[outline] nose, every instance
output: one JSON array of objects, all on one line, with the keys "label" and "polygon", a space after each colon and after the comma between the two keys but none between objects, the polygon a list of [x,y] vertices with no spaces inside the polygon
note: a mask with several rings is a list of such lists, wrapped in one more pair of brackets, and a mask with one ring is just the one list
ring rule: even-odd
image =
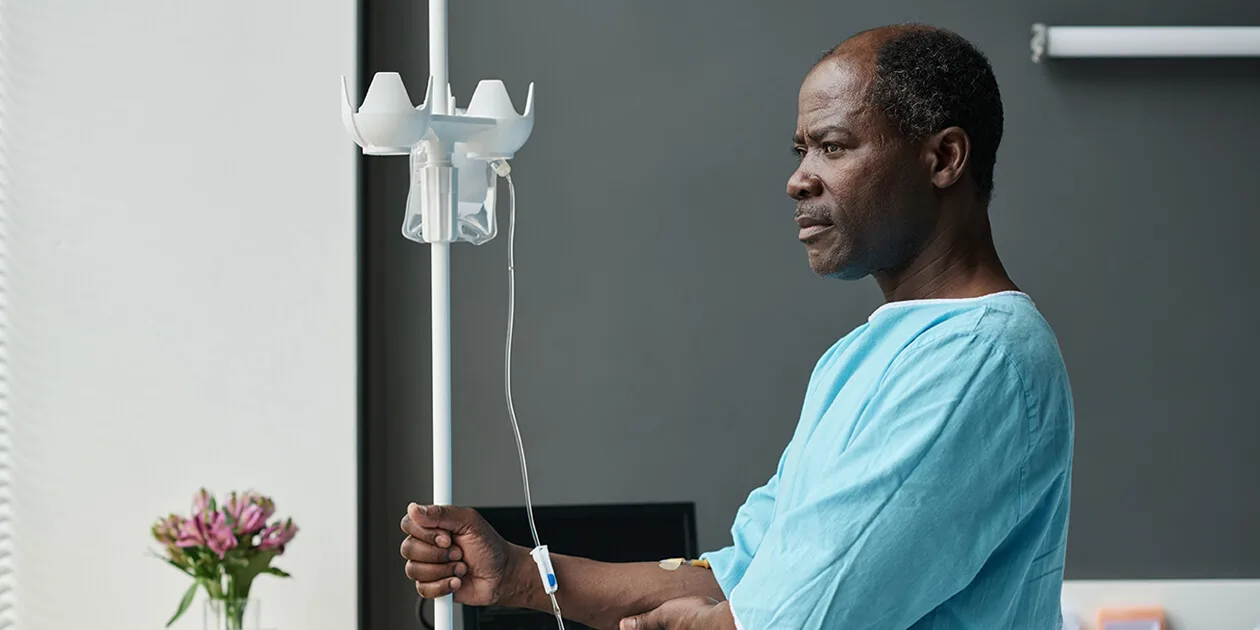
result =
[{"label": "nose", "polygon": [[819,177],[813,173],[807,172],[803,167],[797,169],[790,177],[787,184],[787,192],[788,196],[798,201],[821,196],[822,192],[822,183]]}]

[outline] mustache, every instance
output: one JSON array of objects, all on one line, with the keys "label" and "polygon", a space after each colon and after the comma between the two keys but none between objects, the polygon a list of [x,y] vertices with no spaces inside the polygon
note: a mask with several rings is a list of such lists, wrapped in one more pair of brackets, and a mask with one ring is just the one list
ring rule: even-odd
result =
[{"label": "mustache", "polygon": [[833,219],[830,212],[825,208],[818,206],[803,204],[799,204],[796,209],[794,215],[795,220],[806,218],[832,223]]}]

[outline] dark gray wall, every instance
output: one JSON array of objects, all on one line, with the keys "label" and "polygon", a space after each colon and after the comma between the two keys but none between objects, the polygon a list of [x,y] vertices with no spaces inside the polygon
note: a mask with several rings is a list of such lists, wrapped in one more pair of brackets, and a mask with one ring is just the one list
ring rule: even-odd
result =
[{"label": "dark gray wall", "polygon": [[[1030,24],[1260,24],[1260,3],[1202,0],[1156,9],[1146,0],[982,2],[631,2],[468,0],[451,3],[451,77],[462,107],[480,78],[503,78],[520,108],[529,81],[538,82],[535,134],[514,162],[520,207],[517,247],[518,305],[514,385],[537,503],[695,500],[702,548],[727,544],[730,518],[749,490],[766,480],[792,431],[808,374],[819,353],[881,303],[873,282],[842,283],[814,278],[796,239],[784,183],[795,165],[790,150],[799,80],[821,51],[857,30],[886,23],[917,20],[956,29],[988,52],[1003,90],[1007,122],[992,213],[1001,252],[1020,285],[1032,294],[1060,336],[1076,390],[1078,433],[1069,577],[1260,577],[1259,415],[1254,397],[1260,339],[1254,327],[1258,270],[1252,245],[1260,224],[1256,172],[1260,165],[1260,64],[1253,61],[1076,61],[1034,65],[1029,58]],[[365,429],[368,578],[373,627],[401,627],[411,595],[397,559],[398,521],[407,502],[429,496],[428,250],[399,236],[407,177],[404,157],[365,161]],[[506,308],[506,232],[486,247],[454,247],[455,496],[460,504],[520,504],[519,472],[500,385]],[[424,2],[372,0],[366,4],[367,70],[398,70],[418,92],[427,76]]]}]

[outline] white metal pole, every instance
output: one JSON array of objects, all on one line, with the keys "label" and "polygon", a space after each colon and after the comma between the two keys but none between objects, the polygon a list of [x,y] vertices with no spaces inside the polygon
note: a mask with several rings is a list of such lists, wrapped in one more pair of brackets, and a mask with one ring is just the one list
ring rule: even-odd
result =
[{"label": "white metal pole", "polygon": [[[433,503],[439,505],[448,505],[452,503],[451,411],[450,341],[450,242],[445,242],[431,242],[432,292],[433,430]],[[447,596],[435,600],[434,618],[436,630],[453,630],[453,597]]]},{"label": "white metal pole", "polygon": [[447,6],[447,0],[429,0],[429,43],[430,73],[433,79],[436,99],[432,110],[434,114],[451,114],[448,110],[448,50],[447,39],[448,35]]},{"label": "white metal pole", "polygon": [[[451,441],[450,282],[450,242],[440,241],[431,243],[432,367],[433,435],[432,439],[433,461],[433,504],[448,505],[453,502]],[[448,114],[448,29],[446,0],[429,0],[429,46],[430,70],[435,90],[432,112],[436,114]],[[435,600],[434,623],[436,630],[453,630],[454,622],[453,597],[445,596]]]}]

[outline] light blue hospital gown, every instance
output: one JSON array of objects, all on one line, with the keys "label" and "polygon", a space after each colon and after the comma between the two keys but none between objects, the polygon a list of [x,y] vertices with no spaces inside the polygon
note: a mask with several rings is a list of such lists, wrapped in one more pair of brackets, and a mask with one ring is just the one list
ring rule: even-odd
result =
[{"label": "light blue hospital gown", "polygon": [[821,357],[810,379],[799,423],[769,482],[752,492],[734,520],[732,546],[705,554],[743,630],[880,629],[1042,630],[1061,627],[1060,600],[1068,520],[1073,434],[1073,408],[1067,373],[1053,332],[1025,293],[1003,292],[979,298],[886,303]]}]

